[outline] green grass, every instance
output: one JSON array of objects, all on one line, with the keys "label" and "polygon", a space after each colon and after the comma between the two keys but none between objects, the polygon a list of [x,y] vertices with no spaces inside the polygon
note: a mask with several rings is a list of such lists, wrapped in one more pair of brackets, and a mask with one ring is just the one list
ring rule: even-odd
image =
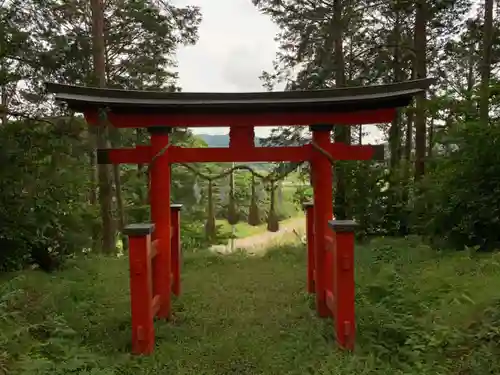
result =
[{"label": "green grass", "polygon": [[157,345],[154,355],[147,357],[130,356],[130,326],[127,260],[97,257],[72,261],[65,270],[53,275],[32,271],[5,276],[0,285],[0,374],[90,374],[95,375],[126,374],[298,374],[500,374],[500,255],[452,254],[438,254],[414,239],[402,240],[381,239],[357,248],[357,304],[358,344],[354,355],[335,350],[332,322],[315,317],[312,298],[305,294],[305,256],[303,248],[279,248],[260,258],[237,254],[225,257],[205,254],[186,254],[183,271],[183,296],[174,302],[174,321],[156,323]]},{"label": "green grass", "polygon": [[[266,231],[266,223],[255,227],[250,225],[245,222],[240,222],[235,225],[235,238],[243,238],[262,233]],[[216,224],[221,227],[220,231],[223,236],[229,236],[232,232],[232,226],[228,223],[226,219],[217,219]]]},{"label": "green grass", "polygon": [[[263,233],[267,232],[267,223],[264,223],[258,226],[252,226],[244,222],[240,222],[235,225],[235,234],[236,238],[244,238]],[[216,223],[219,226],[221,226],[221,232],[225,235],[230,235],[232,231],[231,225],[224,219],[218,219]],[[303,214],[302,214],[280,222],[280,225],[287,225],[287,223],[295,220],[298,218],[303,217]]]}]

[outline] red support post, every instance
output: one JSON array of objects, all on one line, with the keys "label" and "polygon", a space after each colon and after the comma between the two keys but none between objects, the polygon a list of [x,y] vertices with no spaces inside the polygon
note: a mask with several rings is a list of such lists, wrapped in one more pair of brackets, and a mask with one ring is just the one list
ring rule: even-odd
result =
[{"label": "red support post", "polygon": [[329,312],[331,316],[334,316],[334,311],[329,304],[328,300],[329,298],[333,299],[335,294],[334,293],[335,290],[334,285],[334,266],[335,262],[334,258],[335,238],[335,234],[331,233],[329,230],[325,238],[326,248],[325,260],[324,265],[326,277],[325,283],[327,303],[329,307]]},{"label": "red support post", "polygon": [[255,147],[255,134],[253,126],[246,126],[242,127],[230,127],[229,136],[229,148],[232,149],[237,150],[241,152],[241,149],[249,150],[249,151],[253,152]]},{"label": "red support post", "polygon": [[132,334],[132,352],[135,354],[151,354],[154,348],[154,330],[153,321],[154,319],[153,302],[152,270],[151,263],[152,254],[151,249],[151,235],[154,230],[154,224],[133,224],[128,226],[124,230],[124,234],[129,236],[129,253],[130,275],[131,306]]},{"label": "red support post", "polygon": [[355,323],[355,290],[354,267],[354,231],[358,224],[351,220],[332,220],[328,223],[334,233],[335,242],[334,245],[334,258],[333,262],[334,270],[334,297],[335,299],[334,308],[335,330],[337,343],[341,348],[352,351],[354,349],[356,328]]},{"label": "red support post", "polygon": [[[328,221],[332,219],[333,213],[333,194],[332,189],[333,183],[332,168],[328,159],[317,150],[312,157],[312,169],[314,196],[314,225],[315,267],[315,285],[316,307],[319,317],[326,317],[331,315],[330,311],[327,305],[326,287],[328,278],[332,277],[331,270],[325,267],[326,253],[327,249],[326,236],[328,232]],[[333,125],[314,125],[310,127],[312,132],[312,140],[320,147],[325,150],[329,150],[331,144],[330,135]]]},{"label": "red support post", "polygon": [[315,261],[314,252],[315,248],[314,241],[315,236],[314,233],[314,206],[312,202],[308,202],[303,205],[306,215],[306,229],[307,251],[307,289],[308,293],[315,293]]},{"label": "red support post", "polygon": [[151,134],[151,155],[152,159],[151,170],[150,200],[152,221],[155,225],[155,235],[157,255],[153,264],[154,283],[155,289],[160,297],[158,317],[163,318],[169,318],[171,313],[171,281],[172,277],[171,270],[171,223],[170,200],[170,166],[168,154],[169,140],[170,129],[165,127],[153,127],[148,129]]},{"label": "red support post", "polygon": [[170,206],[171,214],[172,225],[171,246],[171,256],[172,278],[172,293],[177,296],[181,295],[180,294],[180,281],[181,259],[181,249],[180,226],[180,211],[183,205],[179,204],[173,204]]}]

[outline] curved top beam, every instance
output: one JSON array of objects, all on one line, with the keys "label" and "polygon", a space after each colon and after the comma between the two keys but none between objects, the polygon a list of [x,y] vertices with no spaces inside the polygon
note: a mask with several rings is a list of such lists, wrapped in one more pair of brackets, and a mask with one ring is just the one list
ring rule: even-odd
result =
[{"label": "curved top beam", "polygon": [[46,92],[54,94],[57,101],[66,103],[70,109],[79,112],[88,112],[103,107],[116,114],[162,114],[166,115],[187,114],[232,114],[259,113],[263,115],[270,113],[284,112],[291,113],[309,113],[313,112],[344,113],[402,107],[408,105],[414,96],[425,91],[432,83],[433,79],[422,79],[390,84],[329,89],[323,90],[268,92],[240,93],[196,93],[143,91],[108,89],[66,85],[51,83],[46,83]]}]

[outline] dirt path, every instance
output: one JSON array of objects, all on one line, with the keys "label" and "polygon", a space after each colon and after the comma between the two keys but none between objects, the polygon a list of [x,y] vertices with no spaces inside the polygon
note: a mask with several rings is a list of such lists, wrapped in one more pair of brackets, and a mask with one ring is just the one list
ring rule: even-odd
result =
[{"label": "dirt path", "polygon": [[[236,239],[234,241],[234,250],[244,250],[251,254],[256,254],[265,252],[265,250],[275,245],[300,241],[305,232],[305,216],[280,223],[280,230],[277,232],[267,232],[261,233],[244,238]],[[218,245],[212,246],[211,250],[218,253],[226,254],[231,252],[231,241],[226,245]]]}]

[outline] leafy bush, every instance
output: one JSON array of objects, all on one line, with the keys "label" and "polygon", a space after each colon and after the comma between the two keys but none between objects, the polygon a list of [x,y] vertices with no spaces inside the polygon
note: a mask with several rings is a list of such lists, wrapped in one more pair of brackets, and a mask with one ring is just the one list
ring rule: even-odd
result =
[{"label": "leafy bush", "polygon": [[497,249],[500,244],[500,154],[498,150],[500,145],[500,127],[496,126],[484,127],[477,123],[468,123],[451,134],[448,140],[450,151],[448,155],[436,158],[421,186],[415,204],[415,222],[419,231],[427,235],[442,245],[455,247],[459,249],[476,246],[485,250]]},{"label": "leafy bush", "polygon": [[90,231],[98,216],[86,203],[89,196],[90,171],[89,164],[81,161],[88,160],[83,123],[76,120],[59,120],[57,126],[46,122],[21,121],[8,123],[0,129],[0,221],[2,225],[0,229],[0,271],[19,268],[32,261],[48,271],[58,265],[63,258],[90,246]]}]

